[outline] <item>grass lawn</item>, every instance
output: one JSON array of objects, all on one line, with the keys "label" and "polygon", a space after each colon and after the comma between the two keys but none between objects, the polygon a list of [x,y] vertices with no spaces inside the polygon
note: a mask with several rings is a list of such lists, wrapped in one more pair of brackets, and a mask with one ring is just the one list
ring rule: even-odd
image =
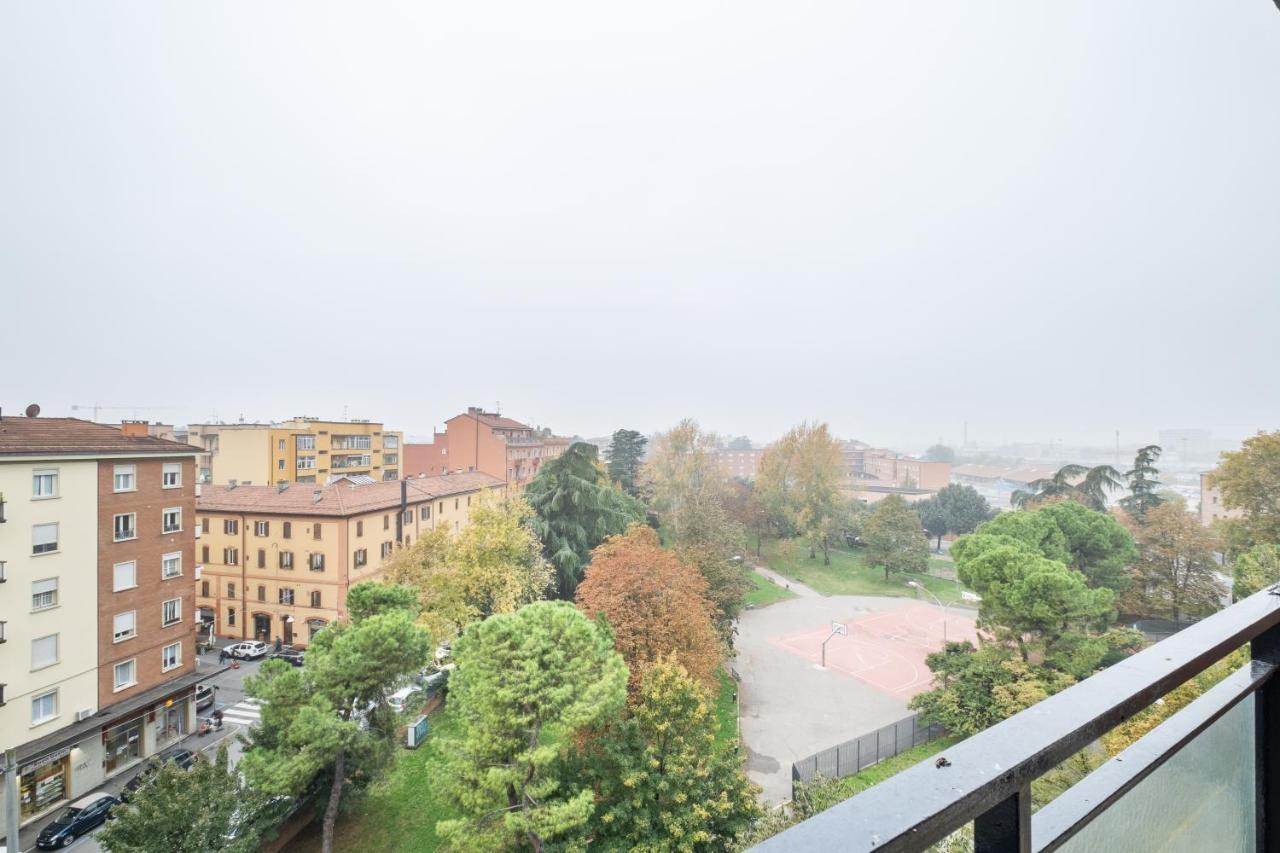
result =
[{"label": "grass lawn", "polygon": [[719,670],[719,690],[716,697],[715,712],[719,726],[716,739],[718,744],[722,745],[736,738],[738,734],[737,728],[738,722],[737,683],[726,670]]},{"label": "grass lawn", "polygon": [[[394,765],[383,780],[377,784],[355,808],[339,817],[335,834],[335,850],[366,851],[430,851],[439,849],[442,843],[435,833],[435,822],[455,816],[442,798],[436,783],[442,771],[443,756],[439,749],[441,735],[453,732],[453,722],[446,706],[430,715],[430,730],[426,743],[416,750],[401,750]],[[318,819],[287,848],[292,853],[309,853],[320,850],[321,823]]]},{"label": "grass lawn", "polygon": [[948,748],[962,738],[955,737],[943,737],[913,748],[869,767],[859,773],[837,780],[823,780],[810,787],[818,808],[824,808],[851,797]]},{"label": "grass lawn", "polygon": [[[765,541],[762,553],[765,564],[782,575],[801,582],[823,595],[873,595],[911,597],[917,596],[917,591],[906,585],[908,580],[917,581],[946,604],[960,597],[963,586],[957,582],[931,574],[893,574],[887,582],[882,569],[865,565],[862,551],[840,547],[831,549],[831,566],[823,565],[821,554],[811,561],[807,544],[798,539],[775,539]],[[921,600],[931,601],[928,596],[920,595]],[[936,567],[931,559],[930,572]]]},{"label": "grass lawn", "polygon": [[795,597],[794,593],[763,576],[753,571],[748,575],[753,587],[745,595],[744,600],[747,607],[759,608],[780,601]]}]

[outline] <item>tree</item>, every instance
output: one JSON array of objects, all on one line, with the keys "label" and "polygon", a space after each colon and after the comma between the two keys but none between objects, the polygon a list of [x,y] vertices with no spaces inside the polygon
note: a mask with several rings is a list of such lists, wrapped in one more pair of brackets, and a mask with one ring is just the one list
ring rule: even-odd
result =
[{"label": "tree", "polygon": [[947,531],[955,535],[961,535],[973,532],[978,526],[991,518],[992,510],[986,499],[971,486],[957,485],[948,485],[938,491],[935,498],[943,509]]},{"label": "tree", "polygon": [[[511,612],[528,603],[542,599],[550,589],[552,569],[542,554],[542,545],[534,531],[532,508],[518,497],[497,501],[487,498],[472,508],[468,526],[455,536],[443,527],[426,532],[410,547],[395,551],[385,570],[387,578],[415,590],[421,611],[420,621],[438,642],[454,638],[470,623],[497,613]],[[355,615],[349,597],[348,608]]]},{"label": "tree", "polygon": [[533,527],[543,544],[544,554],[555,569],[559,596],[570,599],[594,548],[609,536],[623,533],[630,524],[645,519],[644,507],[637,499],[610,485],[596,458],[596,447],[582,442],[575,442],[559,457],[544,464],[535,478],[525,489],[524,495],[534,512]]},{"label": "tree", "polygon": [[643,435],[634,430],[620,429],[613,433],[610,444],[606,452],[609,479],[629,494],[639,497],[638,479],[647,441]]},{"label": "tree", "polygon": [[[262,701],[262,723],[250,731],[249,745],[240,766],[255,788],[266,794],[298,796],[321,774],[328,776],[329,796],[323,819],[322,851],[332,853],[334,827],[342,795],[347,786],[366,787],[389,762],[396,729],[395,716],[385,704],[385,695],[428,663],[431,646],[427,633],[415,625],[412,611],[391,609],[347,621],[335,622],[314,637],[302,670],[280,661],[266,661],[256,675],[245,678],[245,693]],[[365,601],[375,596],[360,594]]]},{"label": "tree", "polygon": [[1164,499],[1158,492],[1161,484],[1158,478],[1159,470],[1154,466],[1161,456],[1162,448],[1157,445],[1147,445],[1136,452],[1133,468],[1124,474],[1132,494],[1119,500],[1121,507],[1139,522],[1144,521],[1148,511],[1161,503]]},{"label": "tree", "polygon": [[925,452],[924,459],[928,461],[954,463],[957,455],[952,447],[939,443],[929,447]]},{"label": "tree", "polygon": [[213,849],[235,853],[253,853],[259,849],[265,827],[252,819],[265,805],[264,801],[245,785],[240,775],[229,767],[226,743],[219,747],[215,762],[199,759],[187,771],[167,761],[148,783],[135,793],[127,806],[113,809],[112,818],[97,835],[98,842],[111,853],[150,853],[161,850],[176,853],[204,853]]},{"label": "tree", "polygon": [[633,696],[638,696],[645,670],[661,658],[675,658],[706,690],[715,690],[724,649],[713,623],[715,610],[706,597],[708,583],[695,568],[681,562],[673,552],[661,548],[655,531],[643,525],[633,525],[625,535],[609,538],[596,549],[586,575],[577,590],[577,606],[592,619],[604,615],[613,631],[615,645],[631,670],[630,689]]},{"label": "tree", "polygon": [[830,543],[848,509],[839,493],[842,459],[840,444],[831,435],[826,424],[803,423],[790,431],[763,454],[757,481],[766,509],[781,518],[787,527],[800,533],[810,545],[810,558],[815,559],[817,550],[822,550],[825,565],[830,565]]},{"label": "tree", "polygon": [[1280,543],[1280,432],[1260,433],[1245,440],[1240,450],[1223,453],[1221,465],[1207,477],[1210,485],[1221,490],[1223,505],[1228,509],[1242,510],[1245,516],[1240,522],[1248,532],[1252,544]]},{"label": "tree", "polygon": [[1109,493],[1124,488],[1124,482],[1119,471],[1107,464],[1091,467],[1075,464],[1062,466],[1052,477],[1034,480],[1028,484],[1028,490],[1017,490],[1011,496],[1011,504],[1017,508],[1025,508],[1043,499],[1058,497],[1080,501],[1090,508],[1100,511],[1105,510]]},{"label": "tree", "polygon": [[419,612],[420,606],[418,594],[413,587],[391,583],[363,582],[349,588],[346,600],[346,607],[349,617],[356,622],[379,613],[395,610],[399,610],[415,614]]},{"label": "tree", "polygon": [[866,544],[866,560],[869,565],[882,567],[887,581],[893,572],[925,572],[928,564],[928,544],[923,534],[919,518],[906,502],[898,495],[890,495],[877,503],[865,525],[862,537]]},{"label": "tree", "polygon": [[439,822],[437,829],[455,849],[484,851],[529,848],[540,852],[547,844],[579,832],[594,811],[593,789],[563,772],[565,753],[580,730],[605,724],[623,710],[628,672],[607,631],[566,602],[536,602],[509,614],[499,614],[469,626],[453,648],[457,667],[450,680],[450,699],[460,731],[448,747],[450,755],[447,771],[440,776],[462,818]]},{"label": "tree", "polygon": [[916,502],[911,506],[919,518],[920,524],[926,533],[937,541],[935,551],[940,553],[942,537],[948,532],[946,515],[943,507],[936,496],[925,500]]},{"label": "tree", "polygon": [[1227,590],[1218,578],[1219,567],[1214,558],[1215,543],[1211,533],[1199,521],[1197,517],[1187,512],[1182,501],[1170,501],[1148,511],[1145,524],[1136,530],[1139,555],[1134,567],[1136,583],[1129,601],[1135,611],[1144,615],[1165,616],[1179,622],[1186,616],[1199,617],[1219,610]]},{"label": "tree", "polygon": [[1131,533],[1111,514],[1090,509],[1076,502],[1065,500],[1051,500],[1030,513],[1049,520],[1062,532],[1067,554],[1065,562],[1083,574],[1091,587],[1104,587],[1120,593],[1130,586],[1127,567],[1137,554]]},{"label": "tree", "polygon": [[1280,582],[1280,545],[1266,544],[1256,546],[1239,556],[1233,566],[1233,600],[1240,600],[1262,589]]},{"label": "tree", "polygon": [[[999,512],[993,519],[977,528],[976,533],[981,535],[1010,537],[1027,545],[1048,559],[1066,563],[1070,558],[1065,535],[1052,518],[1034,511]],[[952,545],[952,556],[958,560],[957,545],[963,551],[962,539]]]},{"label": "tree", "polygon": [[587,774],[595,780],[599,801],[590,824],[590,848],[607,851],[725,851],[741,849],[736,842],[759,815],[758,790],[746,778],[736,750],[716,746],[718,724],[710,697],[697,680],[672,660],[661,660],[646,670],[630,717],[608,729],[586,756]]},{"label": "tree", "polygon": [[726,448],[730,450],[750,450],[753,446],[751,440],[748,436],[736,436],[727,441]]},{"label": "tree", "polygon": [[651,506],[659,515],[663,528],[677,543],[689,540],[689,533],[685,529],[692,515],[699,514],[707,505],[721,503],[726,496],[728,479],[713,453],[718,449],[719,439],[715,434],[704,431],[692,419],[684,419],[672,429],[654,437],[649,456],[642,470],[642,479],[651,498]]},{"label": "tree", "polygon": [[728,484],[727,494],[723,504],[725,511],[731,519],[745,531],[755,538],[756,544],[755,548],[757,559],[761,554],[763,537],[770,527],[768,513],[753,482],[741,479],[731,479]]}]

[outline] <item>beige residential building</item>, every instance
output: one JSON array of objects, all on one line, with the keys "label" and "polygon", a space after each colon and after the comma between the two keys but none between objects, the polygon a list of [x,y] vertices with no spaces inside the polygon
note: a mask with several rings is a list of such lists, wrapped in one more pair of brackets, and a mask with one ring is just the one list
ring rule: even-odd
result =
[{"label": "beige residential building", "polygon": [[1227,509],[1222,502],[1222,496],[1220,490],[1208,484],[1208,478],[1212,472],[1201,472],[1200,477],[1200,499],[1199,512],[1201,523],[1207,527],[1220,518],[1228,518],[1235,519],[1244,517],[1244,511],[1240,509]]},{"label": "beige residential building", "polygon": [[302,417],[273,424],[190,424],[187,430],[187,441],[205,451],[198,460],[201,482],[223,485],[233,482],[244,485],[277,485],[283,483],[324,484],[336,476],[359,475],[378,481],[399,479],[403,471],[403,435],[399,432],[385,430],[382,423],[361,420],[337,421]]},{"label": "beige residential building", "polygon": [[352,584],[381,578],[383,565],[397,547],[408,547],[426,531],[442,527],[455,534],[467,525],[471,511],[484,497],[505,495],[505,482],[487,474],[475,472],[377,483],[356,483],[344,478],[321,488],[297,484],[280,486],[206,485],[196,507],[199,520],[199,560],[203,566],[197,600],[199,618],[220,639],[259,639],[303,646],[325,625],[346,615],[346,593]]}]

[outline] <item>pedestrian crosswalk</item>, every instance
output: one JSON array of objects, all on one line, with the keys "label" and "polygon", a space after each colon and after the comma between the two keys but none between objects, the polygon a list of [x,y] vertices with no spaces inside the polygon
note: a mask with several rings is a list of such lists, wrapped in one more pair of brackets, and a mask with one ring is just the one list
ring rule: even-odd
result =
[{"label": "pedestrian crosswalk", "polygon": [[249,726],[257,724],[261,720],[260,699],[246,698],[241,701],[223,710],[224,723],[231,723]]}]

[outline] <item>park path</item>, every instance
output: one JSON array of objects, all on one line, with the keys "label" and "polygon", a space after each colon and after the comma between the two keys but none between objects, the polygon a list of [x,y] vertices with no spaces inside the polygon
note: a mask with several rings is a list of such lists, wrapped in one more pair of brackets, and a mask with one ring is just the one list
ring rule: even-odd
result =
[{"label": "park path", "polygon": [[750,563],[755,572],[769,579],[780,586],[789,590],[799,597],[804,598],[819,598],[823,596],[811,588],[797,581],[784,577],[771,569],[759,564]]}]

